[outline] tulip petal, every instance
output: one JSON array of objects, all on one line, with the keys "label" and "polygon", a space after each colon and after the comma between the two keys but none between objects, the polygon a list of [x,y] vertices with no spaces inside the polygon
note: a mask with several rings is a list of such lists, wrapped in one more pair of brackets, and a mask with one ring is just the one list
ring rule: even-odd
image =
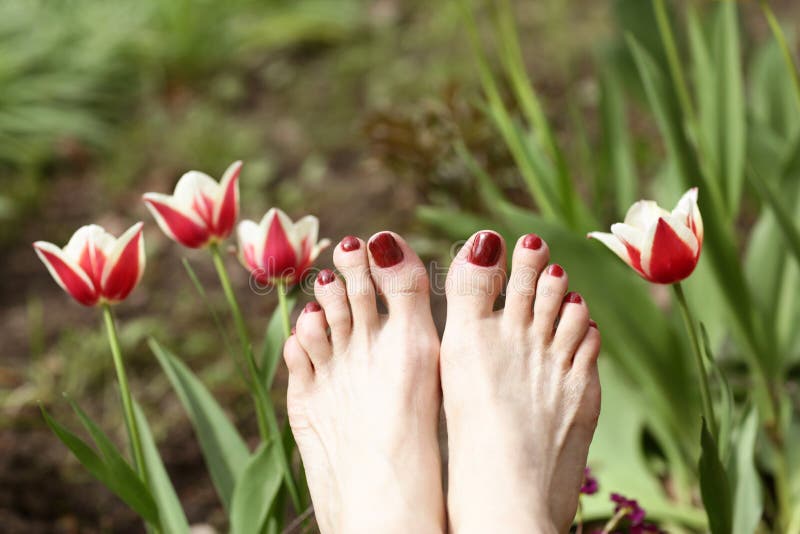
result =
[{"label": "tulip petal", "polygon": [[185,210],[190,209],[204,222],[207,228],[213,228],[217,201],[220,196],[220,186],[215,180],[206,174],[198,171],[189,171],[180,178],[175,188],[173,197],[179,206],[183,207]]},{"label": "tulip petal", "polygon": [[54,244],[38,240],[33,246],[37,254],[59,286],[80,303],[87,306],[94,305],[97,301],[98,295],[91,280],[75,261],[67,256],[61,249]]},{"label": "tulip petal", "polygon": [[[636,270],[642,272],[639,263],[639,254],[638,250],[628,246],[616,235],[611,233],[597,232],[590,232],[586,237],[597,239],[603,243],[627,264]],[[631,252],[635,253],[632,256]]]},{"label": "tulip petal", "polygon": [[213,230],[216,237],[223,238],[227,237],[231,232],[238,216],[239,202],[239,193],[238,180],[242,165],[242,161],[236,161],[228,167],[223,176],[220,183],[218,196],[215,200],[215,206]]},{"label": "tulip petal", "polygon": [[621,242],[626,249],[630,259],[629,265],[641,274],[644,275],[641,263],[641,255],[643,244],[645,241],[645,232],[640,229],[624,223],[616,223],[611,226],[611,231]]},{"label": "tulip petal", "polygon": [[698,241],[700,246],[702,246],[704,232],[702,219],[697,202],[698,196],[698,188],[694,187],[689,190],[681,197],[672,213],[673,217],[681,218],[694,234]]},{"label": "tulip petal", "polygon": [[99,225],[91,224],[79,228],[73,235],[63,250],[66,256],[76,261],[81,268],[93,282],[95,289],[99,291],[101,278],[108,254],[117,240]]},{"label": "tulip petal", "polygon": [[297,268],[298,252],[291,236],[294,232],[292,220],[280,209],[272,208],[268,212],[260,224],[264,239],[259,262],[261,267],[265,271],[268,278],[275,278],[281,276],[290,276]]},{"label": "tulip petal", "polygon": [[172,196],[155,193],[147,193],[142,197],[148,208],[165,234],[172,239],[190,248],[198,248],[206,244],[210,238],[210,233],[204,222],[191,211],[183,208]]},{"label": "tulip petal", "polygon": [[237,235],[239,247],[239,257],[240,261],[248,270],[253,271],[259,269],[259,260],[262,256],[261,252],[261,248],[264,242],[264,238],[262,234],[261,227],[253,221],[249,220],[244,220],[239,223],[237,230]]},{"label": "tulip petal", "polygon": [[695,268],[699,254],[699,246],[693,233],[680,220],[669,217],[673,220],[661,217],[646,238],[648,244],[642,249],[642,267],[648,280],[658,283],[673,283],[689,276]]},{"label": "tulip petal", "polygon": [[125,299],[142,277],[145,266],[144,241],[142,235],[143,222],[139,222],[127,230],[116,242],[114,248],[109,256],[102,278],[102,296],[110,302],[116,302]]},{"label": "tulip petal", "polygon": [[634,203],[629,209],[625,216],[624,223],[628,225],[639,229],[645,231],[654,225],[659,217],[668,216],[669,212],[659,207],[655,201],[647,200],[641,200]]}]

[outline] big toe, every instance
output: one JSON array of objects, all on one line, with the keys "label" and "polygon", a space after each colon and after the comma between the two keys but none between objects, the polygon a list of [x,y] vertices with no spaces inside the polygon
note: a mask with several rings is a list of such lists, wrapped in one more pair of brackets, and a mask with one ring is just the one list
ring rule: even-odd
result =
[{"label": "big toe", "polygon": [[448,317],[486,316],[491,314],[496,300],[500,293],[505,282],[505,245],[501,236],[495,232],[486,230],[477,233],[470,237],[454,259],[449,270],[446,282],[446,291],[448,306]]},{"label": "big toe", "polygon": [[381,298],[385,301],[389,314],[389,320],[414,318],[432,321],[431,317],[429,291],[429,281],[426,268],[418,256],[402,237],[392,232],[385,231],[374,235],[368,243],[371,276]]}]

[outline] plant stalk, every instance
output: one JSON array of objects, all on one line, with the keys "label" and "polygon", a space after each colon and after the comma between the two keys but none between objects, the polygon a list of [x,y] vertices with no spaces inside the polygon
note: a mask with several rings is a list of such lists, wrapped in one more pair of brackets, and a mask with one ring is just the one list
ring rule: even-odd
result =
[{"label": "plant stalk", "polygon": [[258,424],[262,440],[266,443],[273,435],[284,472],[284,478],[296,511],[302,510],[301,503],[291,468],[290,462],[283,445],[275,413],[264,386],[259,377],[258,367],[256,363],[244,318],[232,287],[218,245],[212,243],[210,250],[217,273],[232,314],[235,326],[250,376],[250,384],[255,406]]},{"label": "plant stalk", "polygon": [[698,332],[687,301],[680,282],[672,284],[674,290],[695,357],[699,376],[700,389],[702,406],[702,412],[712,436],[716,439],[718,438],[716,417],[715,419],[708,380],[708,375],[706,371],[703,355],[700,348]]},{"label": "plant stalk", "polygon": [[284,333],[284,340],[288,339],[291,334],[290,320],[287,299],[288,289],[286,283],[282,278],[277,283],[280,312],[281,314]]},{"label": "plant stalk", "polygon": [[136,469],[143,482],[148,486],[148,480],[141,439],[133,408],[133,403],[125,369],[112,311],[108,302],[102,305],[104,319],[115,368],[119,384],[127,431]]}]

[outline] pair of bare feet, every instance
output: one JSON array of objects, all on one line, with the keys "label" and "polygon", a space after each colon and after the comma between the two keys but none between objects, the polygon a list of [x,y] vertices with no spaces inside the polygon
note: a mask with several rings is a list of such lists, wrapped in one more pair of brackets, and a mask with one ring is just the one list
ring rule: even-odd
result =
[{"label": "pair of bare feet", "polygon": [[[328,269],[319,272],[314,289],[317,302],[310,302],[297,320],[296,332],[287,342],[283,353],[290,372],[287,401],[290,423],[303,460],[320,530],[324,533],[445,532],[478,532],[543,533],[568,531],[574,515],[588,451],[601,405],[597,362],[601,338],[580,295],[567,292],[568,276],[559,265],[549,265],[549,247],[533,233],[519,238],[514,250],[504,310],[492,310],[506,280],[506,247],[500,235],[485,230],[472,236],[454,259],[445,282],[449,315],[441,344],[431,316],[427,270],[419,258],[401,237],[388,231],[374,235],[367,244],[354,237],[345,237],[336,247],[333,259],[341,278]],[[443,494],[437,430],[442,400],[447,423],[449,487],[446,507]],[[378,313],[376,294],[383,298],[389,313]]]}]

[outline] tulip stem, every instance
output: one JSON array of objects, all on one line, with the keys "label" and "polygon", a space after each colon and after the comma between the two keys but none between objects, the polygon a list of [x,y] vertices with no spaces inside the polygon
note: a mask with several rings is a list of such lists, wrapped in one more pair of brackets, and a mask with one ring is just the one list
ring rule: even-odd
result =
[{"label": "tulip stem", "polygon": [[282,319],[284,334],[284,340],[288,339],[291,334],[290,319],[287,298],[288,289],[286,283],[282,278],[277,283],[280,311]]},{"label": "tulip stem", "polygon": [[717,427],[710,393],[710,389],[703,355],[701,351],[697,330],[687,301],[680,282],[672,284],[692,347],[695,357],[699,375],[700,390],[703,416],[705,419],[711,434],[716,440],[717,436]]},{"label": "tulip stem", "polygon": [[253,395],[260,435],[265,444],[273,436],[284,471],[284,478],[295,508],[298,512],[302,509],[298,491],[293,476],[289,459],[286,453],[274,410],[261,379],[255,359],[243,315],[230,282],[218,245],[212,244],[209,248],[224,293],[229,305],[250,376],[251,391]]},{"label": "tulip stem", "polygon": [[146,485],[148,484],[146,468],[144,460],[143,449],[137,422],[134,414],[132,398],[123,362],[122,354],[111,308],[109,304],[105,303],[102,306],[104,319],[120,390],[127,430],[137,472]]}]

